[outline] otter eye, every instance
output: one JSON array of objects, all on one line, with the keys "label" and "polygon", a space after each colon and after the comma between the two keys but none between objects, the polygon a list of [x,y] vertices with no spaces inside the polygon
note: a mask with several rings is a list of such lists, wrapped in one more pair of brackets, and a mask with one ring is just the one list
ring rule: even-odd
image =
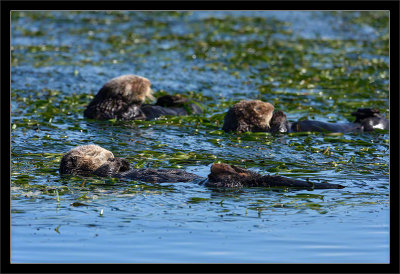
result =
[{"label": "otter eye", "polygon": [[110,160],[114,158],[114,155],[110,153],[110,154],[105,155],[105,157],[108,159],[106,160]]}]

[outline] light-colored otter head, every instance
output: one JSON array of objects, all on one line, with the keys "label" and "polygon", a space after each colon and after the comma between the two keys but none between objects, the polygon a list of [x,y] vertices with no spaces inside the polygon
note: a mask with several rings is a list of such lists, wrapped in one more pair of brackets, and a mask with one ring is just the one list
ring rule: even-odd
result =
[{"label": "light-colored otter head", "polygon": [[274,107],[273,105],[267,102],[263,102],[259,100],[243,100],[231,107],[226,115],[224,123],[223,130],[228,131],[237,131],[241,132],[250,131],[267,131],[270,127],[270,122],[273,115]]},{"label": "light-colored otter head", "polygon": [[117,77],[110,80],[103,86],[101,90],[110,97],[121,97],[127,103],[135,102],[142,103],[148,98],[151,100],[155,100],[152,94],[151,83],[148,79],[140,76],[134,75],[123,75],[118,77]]},{"label": "light-colored otter head", "polygon": [[59,170],[61,174],[89,175],[93,174],[99,167],[108,162],[108,160],[113,159],[114,157],[113,153],[97,145],[83,145],[72,149],[68,152],[62,157]]},{"label": "light-colored otter head", "polygon": [[249,120],[250,121],[256,121],[258,122],[257,126],[261,128],[265,128],[263,127],[269,128],[270,126],[270,121],[272,117],[274,109],[273,105],[267,102],[263,102],[259,100],[252,100],[248,101],[242,101],[238,103],[238,106],[242,112],[243,113],[243,117]]}]

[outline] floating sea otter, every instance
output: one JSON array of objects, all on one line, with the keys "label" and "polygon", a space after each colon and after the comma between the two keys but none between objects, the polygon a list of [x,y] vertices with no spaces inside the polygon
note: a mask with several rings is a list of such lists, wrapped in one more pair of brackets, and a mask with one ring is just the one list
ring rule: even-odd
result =
[{"label": "floating sea otter", "polygon": [[244,132],[258,132],[267,131],[271,128],[270,123],[273,116],[274,107],[272,104],[258,100],[243,100],[231,107],[228,111],[224,119],[224,124],[222,129],[227,132],[231,131]]},{"label": "floating sea otter", "polygon": [[361,108],[351,114],[357,118],[354,123],[331,123],[309,120],[305,120],[291,123],[287,119],[285,114],[280,110],[274,112],[274,108],[272,104],[258,100],[243,100],[231,107],[226,114],[224,121],[223,130],[227,132],[233,131],[240,132],[244,132],[248,131],[253,132],[304,132],[308,131],[315,132],[355,132],[372,131],[375,129],[389,129],[389,122],[377,109]]},{"label": "floating sea otter", "polygon": [[158,98],[156,104],[143,104],[146,99],[154,99],[151,88],[151,84],[149,80],[143,77],[135,75],[124,75],[112,79],[103,85],[97,94],[84,111],[84,116],[88,118],[100,120],[116,119],[119,120],[150,120],[165,115],[187,115],[190,113],[199,114],[203,111],[197,105],[188,102],[188,100],[178,95],[166,95]]},{"label": "floating sea otter", "polygon": [[113,153],[97,145],[84,145],[72,149],[62,157],[59,170],[61,174],[85,175],[83,176],[95,175],[105,177],[113,177],[157,183],[164,182],[181,182],[198,181],[209,187],[287,187],[313,189],[340,189],[345,187],[341,185],[326,183],[317,183],[293,179],[280,176],[261,175],[246,169],[222,163],[214,163],[211,167],[211,172],[206,179],[197,175],[178,169],[163,169],[141,168],[139,169],[131,168],[129,163],[126,159],[114,157]]}]

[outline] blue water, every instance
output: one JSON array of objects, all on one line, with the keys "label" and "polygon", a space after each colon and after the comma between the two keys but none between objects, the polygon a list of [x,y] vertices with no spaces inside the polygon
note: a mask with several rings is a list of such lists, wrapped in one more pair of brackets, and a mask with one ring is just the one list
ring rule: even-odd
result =
[{"label": "blue water", "polygon": [[[338,210],[332,210],[322,215],[311,210],[280,208],[268,209],[259,216],[256,211],[246,211],[243,205],[247,199],[273,199],[274,195],[268,192],[247,190],[237,198],[211,194],[205,189],[191,184],[190,188],[179,185],[177,193],[170,194],[125,196],[121,195],[101,198],[89,207],[71,208],[67,202],[63,202],[57,207],[54,202],[44,201],[31,201],[30,206],[46,212],[46,216],[39,218],[32,218],[32,212],[13,214],[11,255],[13,262],[52,263],[106,263],[110,262],[155,263],[261,263],[366,263],[366,257],[377,263],[387,263],[389,243],[388,234],[388,207],[384,205],[365,206],[358,208],[347,206]],[[188,205],[184,202],[188,192],[198,196],[213,197],[206,203]],[[334,199],[335,195],[331,193],[327,199]],[[104,208],[102,217],[99,213]],[[219,201],[224,200],[221,207]]]},{"label": "blue water", "polygon": [[[211,134],[209,129],[175,125],[131,126],[112,125],[106,122],[98,123],[84,119],[82,113],[66,115],[62,113],[54,116],[50,127],[38,129],[17,127],[11,134],[11,263],[389,263],[389,166],[388,134],[345,135],[348,143],[329,143],[324,136],[280,136],[256,141]],[[180,46],[178,40],[151,41],[152,35],[189,35],[204,19],[238,16],[273,18],[286,23],[293,37],[345,40],[349,38],[363,40],[374,39],[378,36],[372,26],[349,25],[333,14],[321,12],[259,11],[247,12],[203,11],[189,13],[182,17],[135,12],[107,13],[48,12],[36,17],[20,16],[12,20],[11,43],[15,48],[36,45],[66,46],[68,50],[31,52],[16,52],[16,57],[21,59],[12,69],[11,91],[22,97],[39,96],[44,88],[61,91],[62,98],[76,94],[95,94],[104,82],[116,76],[131,73],[145,76],[151,80],[153,89],[176,93],[194,91],[210,97],[212,103],[227,98],[235,100],[258,97],[258,85],[265,80],[252,69],[240,71],[240,77],[236,77],[228,70],[210,68],[210,62],[194,56],[191,47]],[[142,182],[115,181],[110,179],[60,178],[57,171],[61,155],[73,147],[94,142],[135,164],[146,158],[146,166],[167,168],[174,165],[167,160],[178,152],[210,155],[206,160],[192,157],[180,162],[180,167],[206,178],[213,160],[236,160],[244,166],[248,163],[252,170],[265,174],[279,162],[287,164],[278,174],[305,179],[309,177],[345,185],[342,190],[275,190],[255,188],[220,191],[192,183],[163,184],[156,186]],[[139,34],[136,43],[118,53],[105,39],[122,32]],[[28,112],[16,102],[11,102],[12,124],[26,119],[38,119],[39,114]],[[310,148],[323,150],[328,146],[336,152],[332,156],[296,149],[297,145],[309,142]],[[43,186],[53,189],[69,189],[57,202],[54,192],[45,192]],[[326,121],[329,115],[344,123],[346,118],[333,112],[316,118]],[[292,92],[294,102],[301,88],[292,90],[281,87],[276,81],[278,91]],[[239,43],[243,37],[222,36],[214,38]],[[29,174],[30,189],[16,179]],[[287,113],[290,119],[299,119],[304,113]],[[140,155],[146,150],[160,152],[150,157]],[[38,168],[51,161],[50,169],[38,172]],[[288,39],[278,32],[272,35],[273,39]],[[169,25],[142,25],[153,21]],[[32,35],[26,32],[42,31],[44,35]],[[372,144],[367,147],[352,141],[361,141]],[[321,102],[312,102],[310,106],[318,107]],[[309,94],[318,98],[317,89]],[[145,43],[139,40],[144,37],[149,40]],[[40,53],[45,63],[40,65]],[[62,99],[52,98],[58,103]]]}]

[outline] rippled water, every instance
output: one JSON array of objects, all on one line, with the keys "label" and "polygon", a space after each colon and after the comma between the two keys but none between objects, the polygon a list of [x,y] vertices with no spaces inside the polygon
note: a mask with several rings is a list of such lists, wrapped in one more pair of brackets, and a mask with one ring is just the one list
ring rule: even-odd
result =
[{"label": "rippled water", "polygon": [[[242,99],[259,99],[273,103],[275,108],[284,110],[292,121],[305,117],[326,121],[351,122],[351,112],[359,107],[376,107],[388,113],[388,14],[384,12],[201,11],[197,12],[13,12],[11,34],[12,55],[11,104],[11,263],[107,263],[112,262],[133,263],[389,263],[389,132],[340,135],[308,134],[301,135],[229,134],[221,132],[223,115],[232,104]],[[272,173],[306,179],[323,180],[344,185],[344,190],[306,190],[248,188],[229,190],[210,189],[195,183],[159,184],[102,178],[60,177],[58,173],[59,162],[63,154],[74,146],[95,143],[130,161],[136,167],[182,168],[206,178],[212,162],[221,161],[246,167],[263,174]],[[96,122],[83,118],[83,110],[103,84],[112,78],[129,72],[149,78],[156,93],[179,93],[198,101],[206,108],[203,116],[169,117],[153,122]]]}]

